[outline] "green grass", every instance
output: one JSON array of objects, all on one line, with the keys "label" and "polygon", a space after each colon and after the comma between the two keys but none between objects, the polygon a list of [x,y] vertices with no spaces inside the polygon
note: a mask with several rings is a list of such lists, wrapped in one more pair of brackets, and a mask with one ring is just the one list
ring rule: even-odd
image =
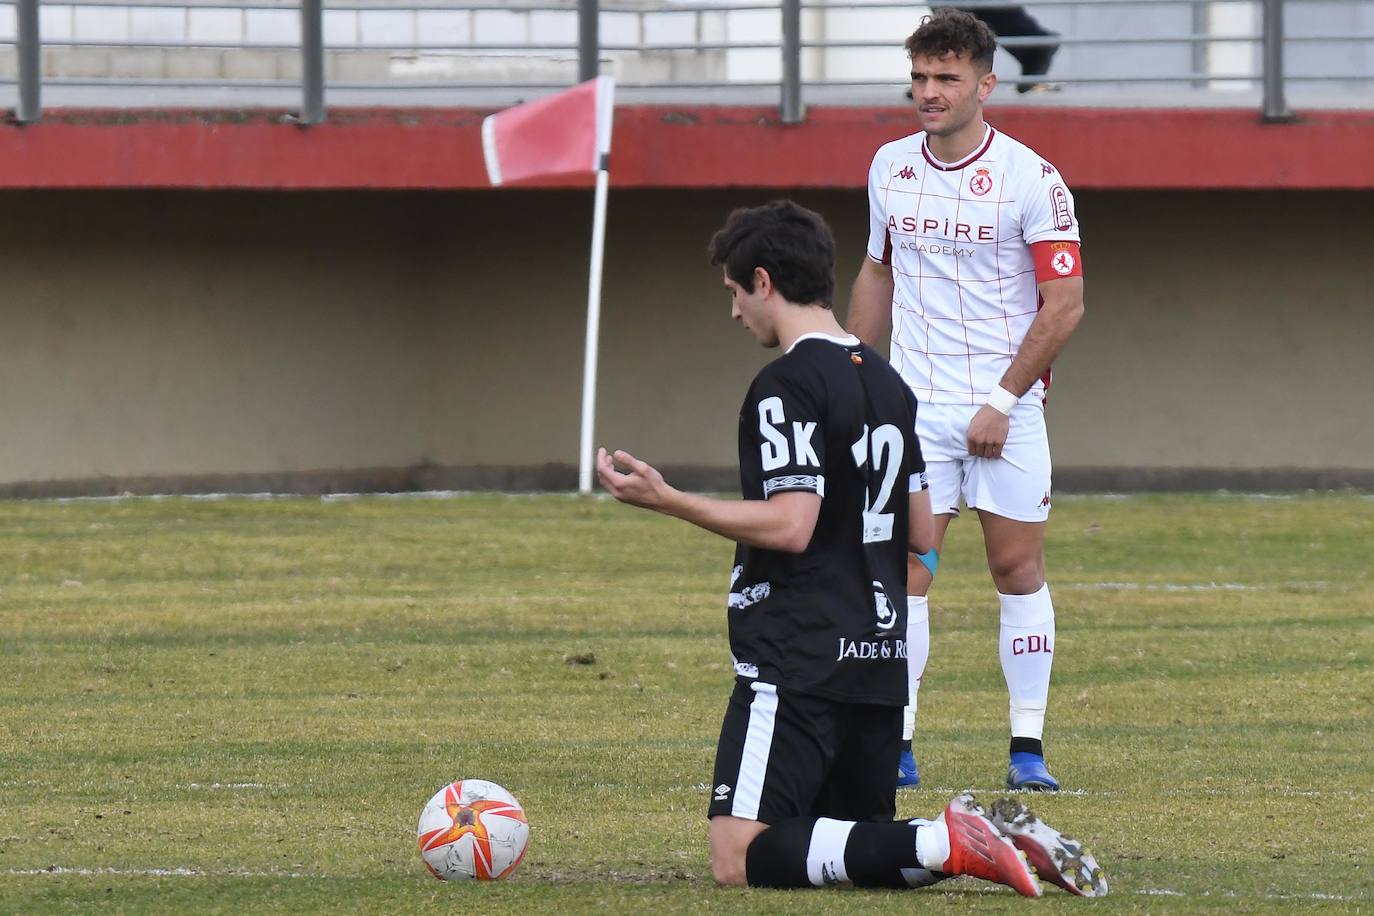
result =
[{"label": "green grass", "polygon": [[[1051,888],[1037,904],[963,880],[915,893],[715,890],[708,879],[704,811],[716,733],[730,684],[723,606],[731,545],[688,526],[602,500],[484,495],[449,499],[397,498],[0,503],[0,912],[425,912],[455,910],[635,913],[963,910],[1080,907],[1129,912],[1374,910],[1374,500],[1357,495],[1267,499],[1232,495],[1059,499],[1051,525],[1049,555],[1059,634],[1048,738],[1052,768],[1075,792],[1036,801],[1047,819],[1088,839],[1110,877],[1111,898],[1076,901]],[[932,601],[933,650],[923,692],[918,753],[929,786],[899,796],[902,814],[931,816],[961,787],[995,792],[1004,773],[1006,701],[995,650],[997,612],[974,520],[954,523]],[[446,885],[427,876],[413,847],[421,804],[448,779],[484,776],[510,787],[529,811],[533,846],[516,879],[501,885]],[[594,652],[595,665],[568,665],[565,656]]]}]

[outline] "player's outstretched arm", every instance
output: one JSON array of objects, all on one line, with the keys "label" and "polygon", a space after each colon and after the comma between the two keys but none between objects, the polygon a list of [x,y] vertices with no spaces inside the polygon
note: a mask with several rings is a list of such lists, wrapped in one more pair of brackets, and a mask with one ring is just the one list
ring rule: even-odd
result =
[{"label": "player's outstretched arm", "polygon": [[879,263],[866,255],[851,290],[846,329],[866,344],[875,348],[887,339],[891,329],[894,283],[890,265]]},{"label": "player's outstretched arm", "polygon": [[617,450],[612,457],[603,447],[597,454],[597,473],[602,486],[618,500],[679,518],[737,542],[767,549],[796,553],[803,552],[809,544],[819,515],[821,497],[813,492],[783,492],[764,500],[727,501],[683,492],[668,485],[656,469],[625,451]]}]

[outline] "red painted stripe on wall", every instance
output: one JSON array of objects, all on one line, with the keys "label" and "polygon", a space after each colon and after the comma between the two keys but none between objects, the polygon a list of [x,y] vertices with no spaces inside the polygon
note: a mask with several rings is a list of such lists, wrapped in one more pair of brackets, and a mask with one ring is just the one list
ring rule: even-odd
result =
[{"label": "red painted stripe on wall", "polygon": [[[399,189],[474,189],[487,187],[480,142],[480,121],[488,111],[472,109],[333,109],[326,124],[301,128],[280,112],[101,111],[51,110],[38,125],[0,125],[0,188]],[[989,108],[988,121],[1054,162],[1075,189],[1374,188],[1374,111],[1311,111],[1294,124],[1263,124],[1253,110],[1109,109],[1036,106]],[[802,125],[782,125],[774,107],[624,106],[617,110],[611,173],[613,186],[628,188],[739,187],[863,188],[870,158],[880,144],[915,130],[913,114],[906,108],[812,108]],[[588,182],[575,179],[537,183],[538,187],[575,187]]]}]

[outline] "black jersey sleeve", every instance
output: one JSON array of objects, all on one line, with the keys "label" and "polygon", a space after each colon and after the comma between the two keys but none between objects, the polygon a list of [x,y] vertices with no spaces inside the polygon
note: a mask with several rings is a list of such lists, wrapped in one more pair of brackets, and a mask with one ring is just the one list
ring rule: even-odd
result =
[{"label": "black jersey sleeve", "polygon": [[783,371],[779,363],[774,363],[758,376],[741,413],[741,462],[744,479],[758,482],[759,490],[745,496],[766,499],[775,493],[791,491],[809,491],[825,496],[825,466],[824,393],[806,373]]},{"label": "black jersey sleeve", "polygon": [[908,486],[908,492],[914,492],[928,488],[927,469],[916,430],[915,418],[919,407],[913,392],[904,386],[906,399],[912,421],[910,427],[908,441],[908,453],[911,457],[910,475]]}]

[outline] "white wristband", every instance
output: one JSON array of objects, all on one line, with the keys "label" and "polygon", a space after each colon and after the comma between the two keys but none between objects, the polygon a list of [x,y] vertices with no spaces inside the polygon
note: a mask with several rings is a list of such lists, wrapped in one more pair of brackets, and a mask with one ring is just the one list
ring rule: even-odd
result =
[{"label": "white wristband", "polygon": [[1019,401],[1018,397],[999,385],[993,388],[987,400],[986,404],[1004,415],[1009,416],[1013,408]]}]

